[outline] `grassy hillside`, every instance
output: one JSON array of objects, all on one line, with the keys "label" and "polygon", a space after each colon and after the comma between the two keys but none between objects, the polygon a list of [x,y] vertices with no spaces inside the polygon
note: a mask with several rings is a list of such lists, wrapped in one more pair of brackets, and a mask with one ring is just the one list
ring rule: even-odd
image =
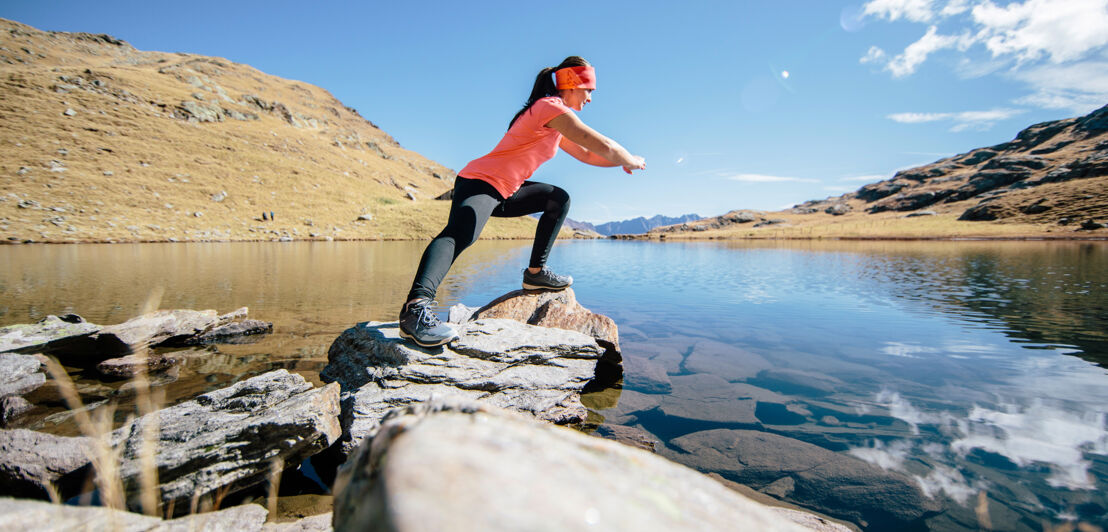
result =
[{"label": "grassy hillside", "polygon": [[[8,242],[167,241],[309,239],[406,239],[432,237],[445,222],[449,202],[433,199],[452,188],[455,172],[400,146],[394,139],[323,89],[303,82],[282,79],[224,59],[179,53],[144,52],[110,36],[42,31],[0,18],[0,218],[0,232]],[[486,238],[527,238],[533,235],[535,219],[492,219],[484,234]],[[274,212],[275,220],[262,220],[262,213]]]},{"label": "grassy hillside", "polygon": [[780,212],[734,211],[718,217],[652,230],[652,236],[668,238],[1055,238],[1108,239],[1108,106],[1081,117],[1036,124],[1020,132],[1012,141],[985,148],[981,148],[901,172],[887,180],[862,186],[858,191],[831,198],[811,201]]}]

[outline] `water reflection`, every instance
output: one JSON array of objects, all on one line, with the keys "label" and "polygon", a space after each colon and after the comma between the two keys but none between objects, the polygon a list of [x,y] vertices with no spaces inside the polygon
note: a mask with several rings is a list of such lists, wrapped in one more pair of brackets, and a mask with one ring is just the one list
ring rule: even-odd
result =
[{"label": "water reflection", "polygon": [[[888,242],[717,242],[665,243],[596,241],[558,243],[551,266],[574,276],[579,301],[617,321],[628,363],[624,390],[607,390],[587,399],[593,423],[630,426],[660,440],[668,457],[694,462],[671,442],[712,441],[713,431],[757,431],[816,446],[905,478],[945,509],[915,524],[937,530],[979,529],[1040,530],[1042,522],[1071,518],[1106,525],[1108,469],[1108,372],[1098,365],[1108,360],[1108,245],[1076,243]],[[190,356],[168,388],[174,401],[282,366],[317,381],[331,341],[354,322],[393,319],[423,250],[423,242],[49,246],[0,247],[0,324],[34,321],[48,313],[75,312],[96,323],[117,323],[135,315],[150,291],[163,287],[162,308],[251,308],[251,316],[275,322],[275,333],[254,344],[216,346]],[[441,287],[439,303],[480,305],[518,286],[530,243],[486,241],[467,250]],[[126,391],[88,376],[78,381],[90,401],[126,400]],[[783,498],[797,497],[781,484],[758,486]],[[62,409],[56,405],[39,409],[36,423]],[[715,450],[733,471],[735,459],[721,448]],[[63,421],[42,430],[66,431]]]}]

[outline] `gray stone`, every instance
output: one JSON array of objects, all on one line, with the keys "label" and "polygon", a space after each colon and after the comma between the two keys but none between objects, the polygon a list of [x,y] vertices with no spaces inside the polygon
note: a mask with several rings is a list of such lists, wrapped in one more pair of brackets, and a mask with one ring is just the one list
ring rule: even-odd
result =
[{"label": "gray stone", "polygon": [[805,530],[801,526],[693,470],[638,449],[592,437],[567,428],[538,423],[529,418],[472,403],[448,405],[441,403],[394,413],[341,470],[335,484],[334,526],[338,530],[432,531],[437,530],[579,530],[584,529],[654,531],[689,530],[733,530],[739,522],[748,530]]},{"label": "gray stone", "polygon": [[256,504],[239,505],[217,511],[195,514],[161,522],[151,529],[151,532],[220,532],[224,531],[247,532],[259,532],[265,529],[265,525],[268,515],[266,508]]},{"label": "gray stone", "polygon": [[[147,445],[154,445],[160,503],[168,507],[171,503],[177,512],[187,511],[193,497],[207,498],[219,491],[228,494],[266,481],[273,460],[281,459],[285,464],[294,464],[327,448],[342,434],[339,422],[339,388],[334,384],[315,389],[302,377],[282,369],[264,374],[200,396],[193,400],[143,416],[113,433],[113,439],[121,449],[120,476],[130,497],[129,504],[137,504],[134,494],[139,487],[141,464],[140,456]],[[151,432],[151,441],[146,441],[145,432]]]},{"label": "gray stone", "polygon": [[38,358],[34,356],[11,353],[2,353],[0,357],[0,397],[13,396],[20,396],[34,391],[45,383],[45,375],[42,371],[42,364]]},{"label": "gray stone", "polygon": [[158,354],[146,352],[133,354],[122,357],[105,360],[96,365],[96,369],[103,375],[115,378],[130,378],[140,374],[157,371],[162,371],[177,365],[182,360],[172,355]]},{"label": "gray stone", "polygon": [[419,348],[400,338],[396,323],[363,323],[344,332],[329,348],[328,364],[321,373],[321,380],[341,383],[343,392],[343,429],[350,440],[344,440],[343,449],[349,453],[375,428],[386,412],[396,407],[425,401],[433,397],[454,396],[486,402],[501,407],[528,413],[547,421],[565,423],[583,421],[587,412],[580,400],[580,391],[595,377],[597,363],[603,351],[592,337],[573,331],[533,326],[511,320],[481,319],[458,327],[460,338],[449,346],[433,350]]},{"label": "gray stone", "polygon": [[102,354],[131,353],[148,347],[175,342],[182,342],[186,339],[203,333],[226,322],[224,317],[219,316],[215,310],[206,310],[200,311],[180,309],[176,310],[160,310],[134,318],[123,323],[102,327],[92,338],[98,351]]},{"label": "gray stone", "polygon": [[80,506],[60,505],[39,501],[15,499],[0,497],[0,518],[5,530],[110,530],[120,532],[218,532],[226,531],[247,532],[258,532],[267,529],[263,526],[269,511],[256,504],[237,506],[213,512],[197,514],[171,520],[97,506]]},{"label": "gray stone", "polygon": [[211,104],[189,100],[190,101],[182,101],[176,109],[178,117],[193,122],[219,122],[223,121],[224,113],[223,109],[216,104]]},{"label": "gray stone", "polygon": [[265,525],[262,530],[265,532],[329,532],[333,530],[332,525],[332,521],[333,517],[331,513],[326,513],[301,519],[293,522],[279,523],[270,523]]},{"label": "gray stone", "polygon": [[770,433],[746,430],[715,429],[682,436],[669,441],[680,453],[667,453],[672,458],[699,470],[715,472],[730,480],[758,488],[769,488],[774,491],[788,491],[786,478],[793,479],[793,489],[786,499],[832,516],[850,520],[875,530],[898,530],[918,525],[924,519],[942,510],[941,505],[924,494],[914,480],[900,473],[884,470],[849,455],[833,452],[821,447]]},{"label": "gray stone", "polygon": [[79,506],[61,505],[40,501],[0,497],[0,520],[6,530],[42,530],[46,529],[60,531],[110,530],[116,532],[147,532],[161,524],[162,520],[158,518],[99,506]]},{"label": "gray stone", "polygon": [[0,495],[45,499],[49,498],[48,487],[57,489],[64,495],[76,488],[75,484],[78,479],[69,479],[62,483],[62,478],[75,473],[91,461],[87,453],[93,446],[92,440],[84,437],[64,437],[22,429],[0,430]]},{"label": "gray stone", "polygon": [[672,382],[664,367],[647,359],[635,356],[625,355],[623,359],[624,377],[624,386],[647,393],[657,393],[662,394],[671,392]]},{"label": "gray stone", "polygon": [[470,320],[478,309],[479,308],[464,305],[459,303],[454,305],[449,308],[447,322],[455,324],[461,324]]},{"label": "gray stone", "polygon": [[25,413],[31,410],[34,406],[27,400],[20,396],[7,396],[0,399],[0,427],[6,427]]},{"label": "gray stone", "polygon": [[251,340],[245,337],[271,333],[273,329],[273,323],[264,321],[247,319],[247,320],[238,321],[215,327],[206,332],[180,342],[185,345],[198,345],[218,343],[238,343]]},{"label": "gray stone", "polygon": [[736,382],[746,380],[773,366],[764,357],[735,346],[711,340],[700,340],[694,346],[692,351],[686,359],[684,365],[688,371],[696,373],[709,373],[720,377],[726,380]]},{"label": "gray stone", "polygon": [[651,452],[656,452],[657,448],[661,446],[661,442],[653,435],[646,431],[639,428],[621,425],[601,425],[597,429],[595,434],[600,437],[614,441]]},{"label": "gray stone", "polygon": [[836,203],[826,208],[824,212],[831,214],[835,216],[840,216],[849,213],[852,209],[849,204],[841,203]]},{"label": "gray stone", "polygon": [[81,338],[85,338],[99,330],[99,326],[87,322],[78,315],[69,314],[61,316],[50,315],[34,324],[19,324],[0,328],[0,352],[51,352],[56,348],[63,347],[67,344]]}]

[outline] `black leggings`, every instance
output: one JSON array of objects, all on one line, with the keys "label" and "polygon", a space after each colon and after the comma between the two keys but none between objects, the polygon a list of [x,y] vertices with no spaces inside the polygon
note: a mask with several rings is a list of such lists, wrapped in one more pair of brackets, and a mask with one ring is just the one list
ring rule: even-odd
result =
[{"label": "black leggings", "polygon": [[517,217],[541,212],[537,227],[529,267],[543,267],[568,212],[570,203],[569,195],[562,188],[539,182],[525,181],[517,192],[505,200],[490,184],[482,180],[459,177],[455,181],[454,194],[447,224],[440,234],[428,245],[421,259],[408,299],[425,298],[433,301],[439,285],[454,261],[462,251],[476,241],[489,217]]}]

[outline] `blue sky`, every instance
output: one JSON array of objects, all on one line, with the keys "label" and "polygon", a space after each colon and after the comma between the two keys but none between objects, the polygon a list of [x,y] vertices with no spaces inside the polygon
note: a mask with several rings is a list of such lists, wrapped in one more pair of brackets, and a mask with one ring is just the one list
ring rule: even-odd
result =
[{"label": "blue sky", "polygon": [[876,0],[852,3],[823,0],[740,1],[450,2],[213,2],[4,0],[0,15],[44,30],[109,33],[141,49],[217,56],[254,66],[264,72],[321,86],[395,137],[403,145],[456,170],[493,147],[528,94],[536,72],[570,55],[582,55],[598,69],[598,89],[580,118],[647,160],[647,171],[628,176],[617,169],[591,168],[562,153],[533,176],[566,188],[574,198],[570,218],[599,222],[642,216],[694,213],[709,216],[740,208],[773,210],[850,191],[903,169],[1008,140],[1029,124],[1084,114],[1108,103],[1108,0]]}]

